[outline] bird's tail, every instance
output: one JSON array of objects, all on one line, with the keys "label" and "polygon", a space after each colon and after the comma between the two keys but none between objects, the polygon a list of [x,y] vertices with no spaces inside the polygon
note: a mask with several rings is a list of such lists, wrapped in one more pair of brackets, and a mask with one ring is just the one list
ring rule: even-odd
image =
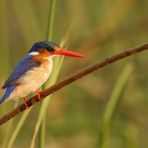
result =
[{"label": "bird's tail", "polygon": [[2,101],[4,101],[8,98],[9,98],[10,95],[13,91],[15,87],[16,86],[11,86],[7,88],[4,95],[3,96],[0,100],[0,104],[4,102]]}]

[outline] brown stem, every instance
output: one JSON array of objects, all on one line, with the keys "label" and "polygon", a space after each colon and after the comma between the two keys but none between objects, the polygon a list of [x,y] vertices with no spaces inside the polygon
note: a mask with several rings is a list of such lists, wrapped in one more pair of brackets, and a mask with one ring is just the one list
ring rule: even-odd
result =
[{"label": "brown stem", "polygon": [[[36,103],[37,102],[45,98],[47,96],[64,87],[79,79],[80,79],[85,76],[109,64],[111,64],[129,56],[133,55],[137,53],[148,49],[148,43],[141,45],[124,51],[111,57],[105,59],[100,62],[98,62],[95,64],[88,67],[83,70],[80,71],[65,79],[56,84],[45,90],[40,93],[40,100],[38,98],[38,96],[35,96],[31,98],[27,101],[28,107],[30,107]],[[18,114],[26,110],[26,108],[25,104],[21,104],[20,106],[15,109],[14,109],[7,114],[0,118],[0,125],[2,125],[14,117]]]}]

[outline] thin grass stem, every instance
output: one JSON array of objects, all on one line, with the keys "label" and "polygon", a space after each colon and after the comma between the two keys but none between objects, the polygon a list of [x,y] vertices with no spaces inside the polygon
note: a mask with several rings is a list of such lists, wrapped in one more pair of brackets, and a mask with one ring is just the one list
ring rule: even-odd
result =
[{"label": "thin grass stem", "polygon": [[107,104],[103,119],[101,135],[101,148],[108,148],[109,129],[109,127],[111,123],[111,121],[115,113],[116,108],[117,108],[120,101],[121,101],[122,95],[123,92],[130,76],[133,70],[133,66],[130,64],[128,64],[124,69],[119,78],[115,86],[115,88],[114,88],[110,98]]},{"label": "thin grass stem", "polygon": [[13,131],[13,132],[9,140],[8,139],[8,144],[7,148],[11,148],[15,140],[19,133],[19,132],[24,124],[24,123],[26,120],[26,119],[31,111],[32,110],[30,107],[30,109],[23,113],[23,114],[16,127]]}]

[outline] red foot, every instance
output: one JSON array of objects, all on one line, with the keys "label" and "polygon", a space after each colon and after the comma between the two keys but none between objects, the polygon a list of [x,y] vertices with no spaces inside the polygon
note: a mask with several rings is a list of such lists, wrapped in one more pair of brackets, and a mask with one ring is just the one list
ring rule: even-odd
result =
[{"label": "red foot", "polygon": [[24,99],[24,103],[26,107],[26,109],[29,109],[29,107],[26,100],[26,97],[22,98]]},{"label": "red foot", "polygon": [[39,100],[41,100],[41,90],[36,90],[35,93],[38,97]]}]

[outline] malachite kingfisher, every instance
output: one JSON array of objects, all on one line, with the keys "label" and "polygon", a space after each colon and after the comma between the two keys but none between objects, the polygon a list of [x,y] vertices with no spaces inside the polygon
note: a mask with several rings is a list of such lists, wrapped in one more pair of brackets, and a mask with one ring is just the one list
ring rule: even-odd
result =
[{"label": "malachite kingfisher", "polygon": [[60,46],[53,42],[49,41],[41,41],[34,44],[28,53],[16,66],[14,70],[8,78],[2,87],[5,91],[4,95],[3,96],[0,100],[0,104],[6,100],[16,99],[19,98],[23,98],[26,106],[27,108],[26,96],[27,96],[32,93],[33,93],[37,94],[39,99],[40,99],[40,91],[38,91],[41,86],[46,82],[50,75],[53,68],[53,62],[52,60],[55,55],[62,55],[80,58],[84,58],[85,57],[81,54],[74,52],[73,52],[60,48]]}]

